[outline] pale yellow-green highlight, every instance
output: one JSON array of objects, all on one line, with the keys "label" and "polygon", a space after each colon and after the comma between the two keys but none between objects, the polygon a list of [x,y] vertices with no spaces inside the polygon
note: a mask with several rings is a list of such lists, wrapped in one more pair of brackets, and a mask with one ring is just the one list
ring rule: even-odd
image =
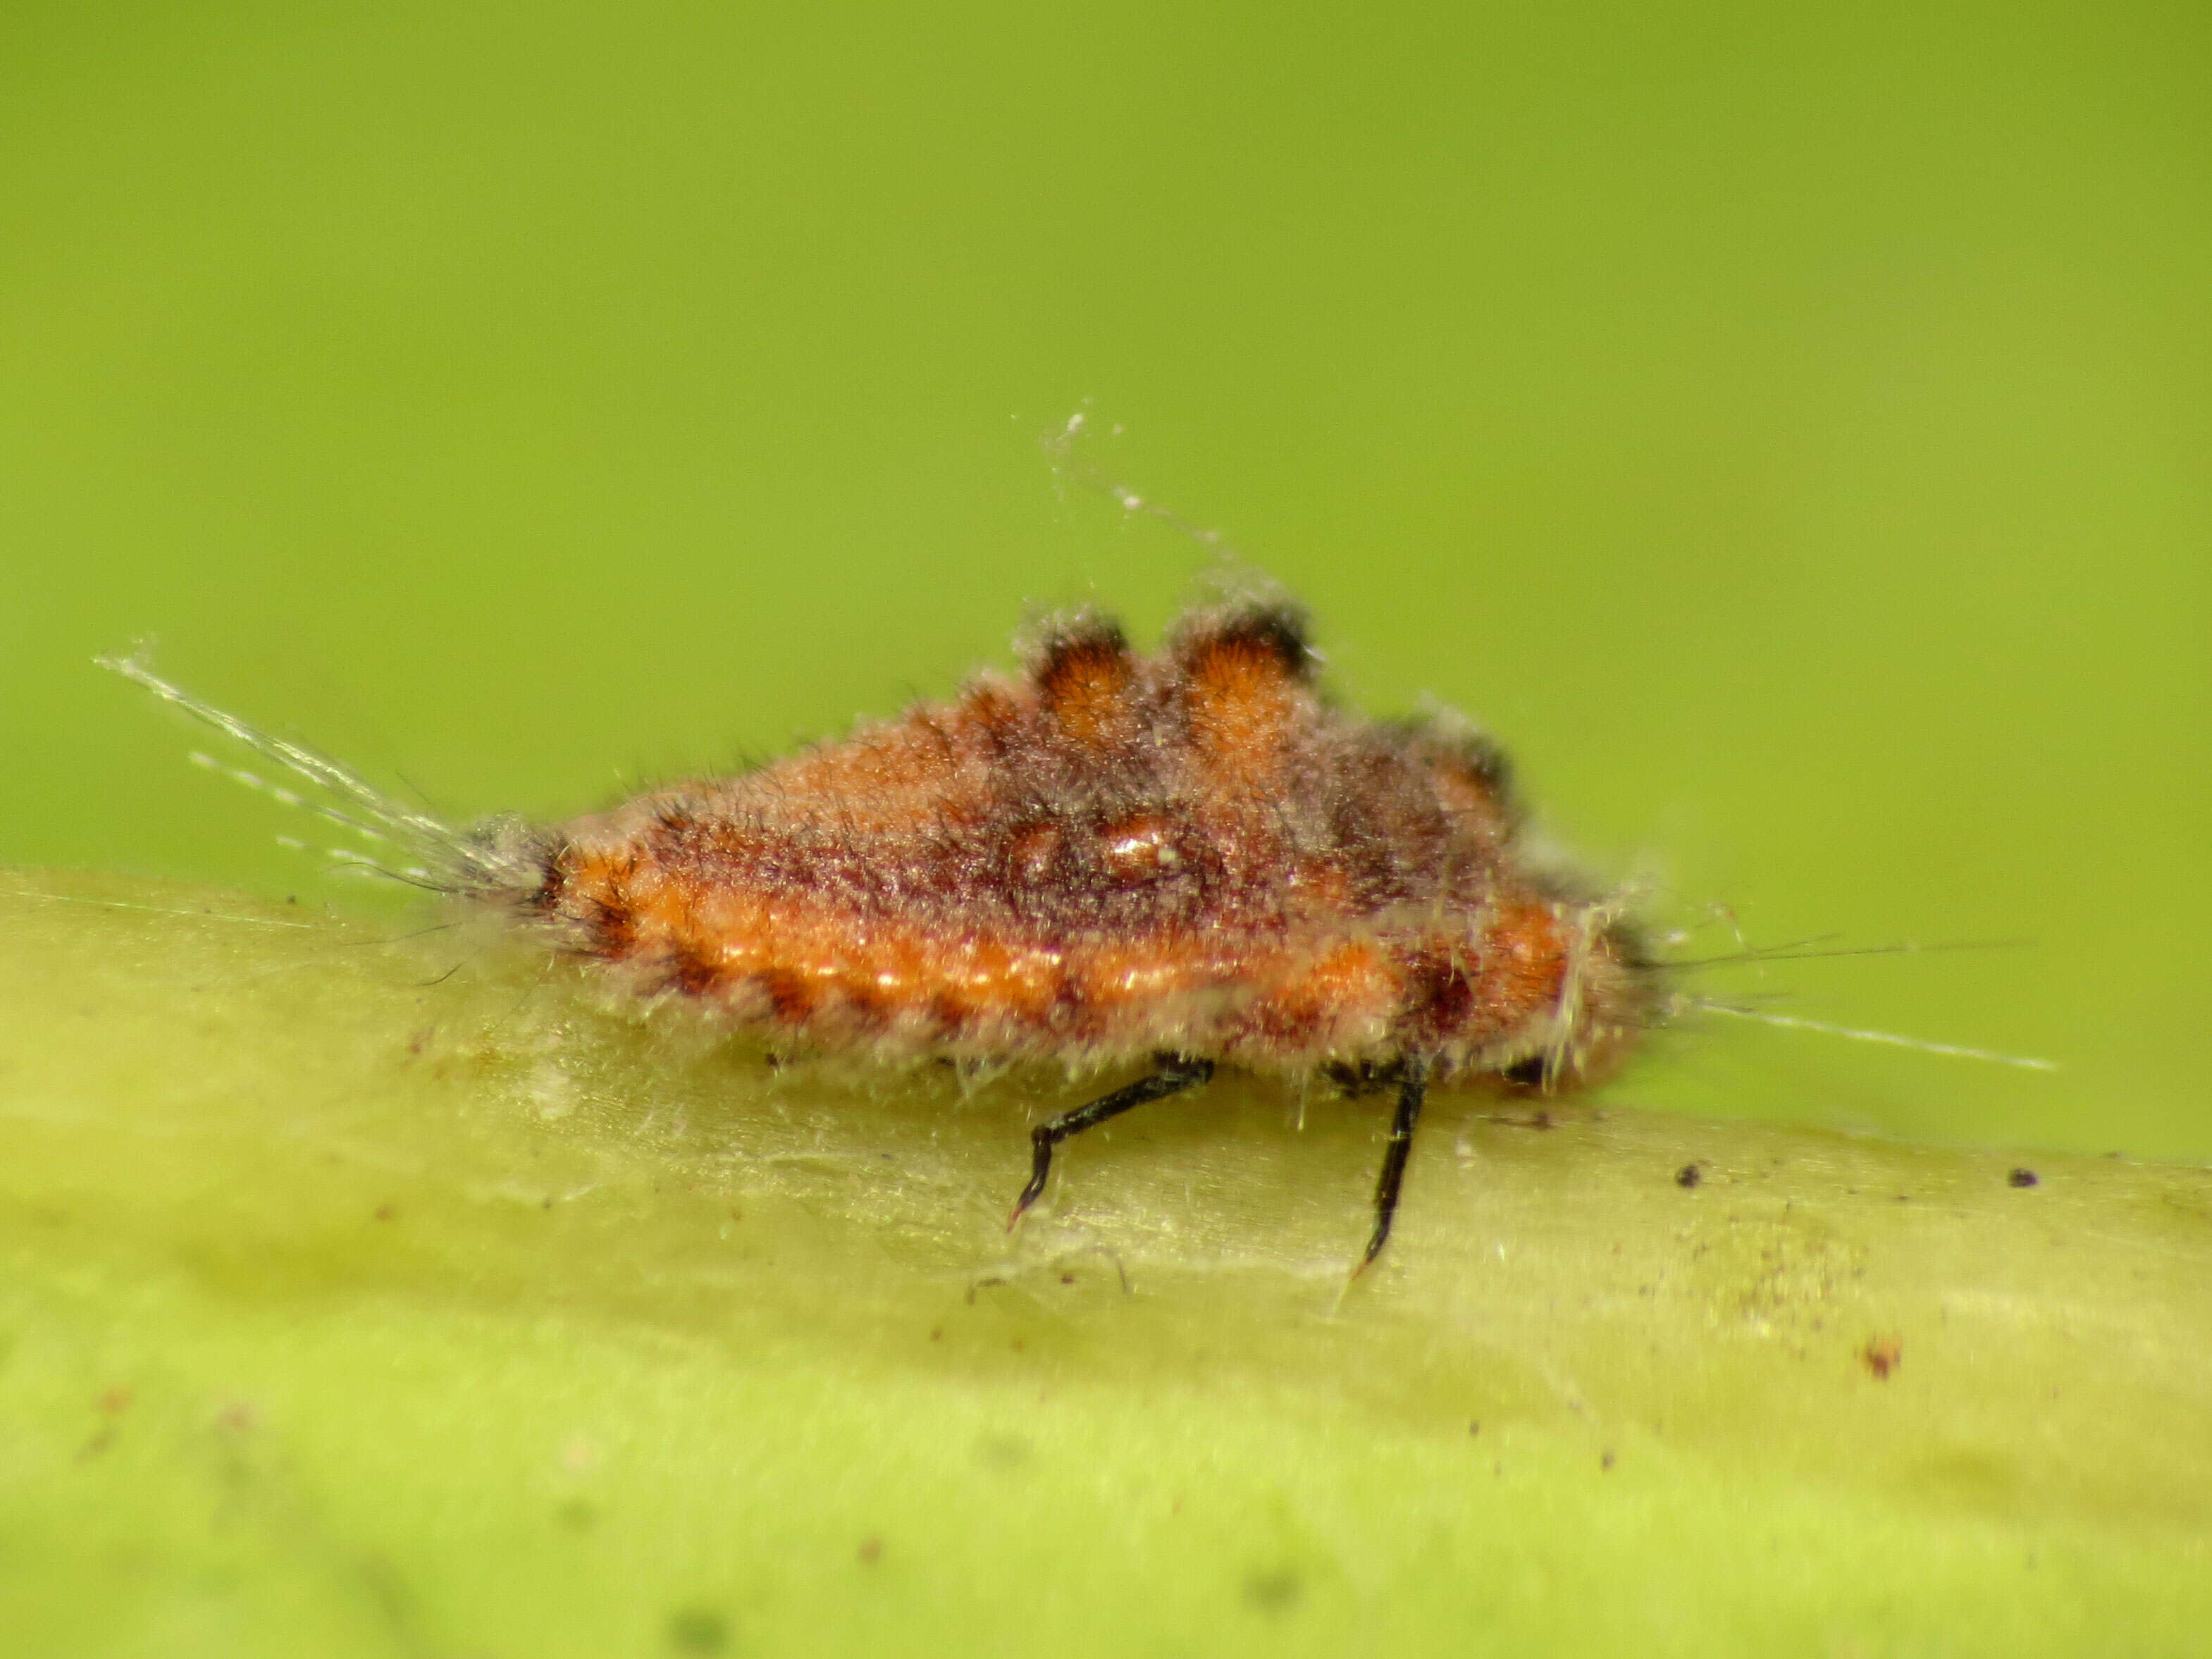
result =
[{"label": "pale yellow-green highlight", "polygon": [[0,1596],[14,1651],[58,1655],[590,1656],[715,1653],[2185,1653],[2212,1641],[2212,1172],[2042,1158],[2033,1188],[2008,1183],[2021,1160],[1581,1106],[1533,1116],[1474,1095],[1435,1100],[1392,1252],[1338,1305],[1379,1150],[1382,1105],[1285,1091],[1236,1078],[1129,1118],[1067,1150],[1046,1206],[1011,1240],[1001,1231],[1033,1115],[1075,1098],[1056,1077],[858,1079],[787,1068],[605,1000],[573,970],[459,929],[392,943],[402,928],[150,883],[20,872],[0,879]]}]

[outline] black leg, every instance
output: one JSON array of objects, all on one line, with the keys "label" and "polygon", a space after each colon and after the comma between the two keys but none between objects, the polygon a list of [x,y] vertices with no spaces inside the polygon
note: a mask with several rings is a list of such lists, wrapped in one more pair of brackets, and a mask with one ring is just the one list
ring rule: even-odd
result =
[{"label": "black leg", "polygon": [[1032,1130],[1033,1170],[1007,1223],[1009,1231],[1041,1194],[1047,1182],[1054,1147],[1061,1141],[1132,1109],[1209,1081],[1216,1067],[1212,1060],[1180,1055],[1160,1055],[1156,1071],[1149,1076],[1036,1127]]},{"label": "black leg", "polygon": [[1375,1224],[1363,1256],[1352,1273],[1355,1278],[1378,1257],[1390,1234],[1418,1120],[1424,1103],[1428,1071],[1426,1060],[1411,1056],[1404,1061],[1399,1081],[1398,1099],[1374,1201]]}]

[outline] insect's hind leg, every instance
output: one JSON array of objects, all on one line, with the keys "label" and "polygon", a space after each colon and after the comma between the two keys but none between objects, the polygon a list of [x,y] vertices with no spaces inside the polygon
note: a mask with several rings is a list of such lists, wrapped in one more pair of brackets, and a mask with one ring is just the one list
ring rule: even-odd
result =
[{"label": "insect's hind leg", "polygon": [[1352,1277],[1357,1278],[1380,1255],[1390,1235],[1417,1123],[1425,1101],[1429,1067],[1426,1059],[1408,1056],[1398,1070],[1398,1097],[1374,1200],[1375,1223],[1370,1239]]},{"label": "insect's hind leg", "polygon": [[1071,1137],[1132,1109],[1209,1081],[1216,1069],[1213,1060],[1176,1054],[1159,1055],[1152,1074],[1032,1128],[1033,1166],[1030,1178],[1020,1194],[1006,1224],[1010,1231],[1041,1194],[1048,1180],[1054,1146]]}]

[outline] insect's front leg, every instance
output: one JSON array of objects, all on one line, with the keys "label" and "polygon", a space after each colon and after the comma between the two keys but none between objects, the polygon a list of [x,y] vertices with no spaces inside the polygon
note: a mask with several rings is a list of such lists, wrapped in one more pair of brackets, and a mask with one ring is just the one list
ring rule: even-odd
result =
[{"label": "insect's front leg", "polygon": [[1424,1103],[1430,1067],[1426,1057],[1407,1056],[1399,1070],[1397,1101],[1374,1200],[1375,1221],[1371,1235],[1352,1275],[1356,1279],[1379,1255],[1390,1236],[1416,1127]]},{"label": "insect's front leg", "polygon": [[1150,1075],[1032,1129],[1033,1164],[1031,1176],[1020,1194],[1007,1223],[1009,1231],[1042,1194],[1048,1178],[1054,1146],[1071,1137],[1132,1109],[1210,1080],[1216,1066],[1212,1060],[1175,1054],[1158,1056],[1156,1070]]}]

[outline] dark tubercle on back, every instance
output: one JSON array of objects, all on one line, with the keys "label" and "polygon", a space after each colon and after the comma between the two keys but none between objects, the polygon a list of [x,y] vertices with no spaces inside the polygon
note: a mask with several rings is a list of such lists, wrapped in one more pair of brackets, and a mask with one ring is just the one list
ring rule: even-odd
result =
[{"label": "dark tubercle on back", "polygon": [[1319,708],[1311,684],[1318,665],[1308,642],[1304,612],[1288,602],[1237,603],[1194,612],[1178,623],[1170,635],[1168,658],[1178,673],[1179,708],[1193,755],[1223,788],[1262,788],[1279,785],[1297,740],[1309,733]]},{"label": "dark tubercle on back", "polygon": [[1212,663],[1229,654],[1250,664],[1255,671],[1267,663],[1283,680],[1310,684],[1317,671],[1318,659],[1310,645],[1310,622],[1304,608],[1287,599],[1263,599],[1232,602],[1196,611],[1179,620],[1170,635],[1170,651],[1188,675],[1203,676]]},{"label": "dark tubercle on back", "polygon": [[1252,884],[1273,887],[1300,910],[1325,897],[1336,915],[1351,918],[1407,904],[1480,902],[1487,894],[1497,859],[1513,832],[1502,757],[1456,717],[1365,723],[1325,707],[1316,687],[1319,666],[1303,609],[1285,600],[1257,599],[1203,610],[1184,618],[1170,633],[1168,659],[1176,672],[1195,785],[1207,812],[1243,854]]},{"label": "dark tubercle on back", "polygon": [[[989,890],[984,902],[1045,935],[1129,931],[1194,915],[1200,901],[1200,863],[1158,741],[1158,694],[1117,620],[1088,610],[1050,618],[1024,649],[1029,698],[1015,697],[999,733],[1002,745],[974,832],[985,854],[978,873]],[[972,688],[959,707],[1002,695],[987,680]]]},{"label": "dark tubercle on back", "polygon": [[1085,611],[1051,621],[1030,655],[1030,673],[1043,712],[1066,742],[1083,750],[1103,755],[1127,747],[1134,739],[1136,664],[1119,622],[1098,613]]}]

